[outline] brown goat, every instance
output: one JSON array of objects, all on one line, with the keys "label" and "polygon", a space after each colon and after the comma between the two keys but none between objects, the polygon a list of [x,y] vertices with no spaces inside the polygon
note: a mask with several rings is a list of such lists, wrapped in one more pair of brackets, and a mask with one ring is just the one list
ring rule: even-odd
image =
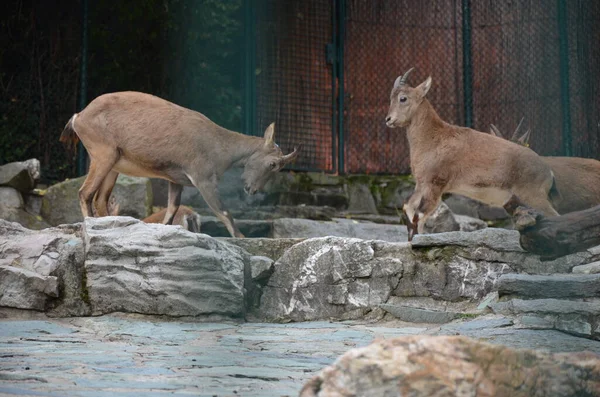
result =
[{"label": "brown goat", "polygon": [[218,195],[218,181],[225,171],[232,167],[244,167],[242,176],[247,194],[253,194],[264,187],[269,178],[298,156],[299,148],[285,156],[274,141],[274,123],[265,130],[264,138],[242,135],[219,126],[202,114],[151,95],[138,92],[120,92],[103,95],[95,99],[84,109],[70,119],[60,137],[60,141],[72,146],[80,139],[90,155],[89,172],[79,192],[80,207],[84,217],[93,215],[92,205],[95,197],[98,214],[104,217],[107,213],[107,202],[119,173],[165,179],[169,181],[168,204],[163,223],[171,224],[179,206],[183,187],[192,185],[197,188],[210,208],[225,225],[232,236],[243,237],[235,225],[233,219],[223,206]]},{"label": "brown goat", "polygon": [[[541,158],[552,170],[554,175],[556,188],[558,194],[550,197],[553,207],[561,214],[584,210],[600,205],[600,161],[588,158],[570,157],[561,157],[541,156]],[[523,133],[519,133],[523,120],[522,119],[509,141],[528,147],[531,134],[529,129]],[[503,137],[504,135],[500,132],[496,126],[491,124],[491,133],[497,136]]]},{"label": "brown goat", "polygon": [[415,232],[422,232],[425,219],[438,207],[443,193],[457,193],[496,206],[502,206],[515,193],[523,202],[548,216],[557,215],[549,200],[549,194],[553,186],[553,176],[550,167],[542,161],[540,157],[531,150],[500,138],[468,128],[452,125],[443,121],[438,115],[426,97],[432,82],[431,76],[417,87],[411,87],[405,82],[411,69],[402,76],[397,78],[391,92],[391,101],[386,123],[390,128],[407,127],[407,135],[410,151],[411,169],[416,182],[415,191],[403,208],[407,217],[410,240]]},{"label": "brown goat", "polygon": [[[200,215],[188,206],[180,205],[173,219],[172,225],[179,225],[190,232],[200,233],[201,219]],[[167,207],[141,220],[146,223],[162,223],[167,210]],[[107,211],[109,216],[118,216],[119,214],[120,206],[113,194],[107,204]],[[94,216],[98,216],[98,212],[96,207],[94,204],[93,211]]]}]

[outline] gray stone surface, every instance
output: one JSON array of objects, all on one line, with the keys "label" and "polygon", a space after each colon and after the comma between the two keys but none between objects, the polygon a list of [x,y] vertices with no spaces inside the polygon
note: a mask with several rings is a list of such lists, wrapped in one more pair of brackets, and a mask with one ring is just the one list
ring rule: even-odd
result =
[{"label": "gray stone surface", "polygon": [[575,298],[600,297],[600,274],[571,274],[549,275],[506,274],[499,279],[498,286],[499,295],[516,295],[521,297],[534,298]]},{"label": "gray stone surface", "polygon": [[[42,205],[41,213],[43,217],[49,224],[54,226],[62,224],[81,222],[83,219],[79,203],[78,192],[86,176],[78,178],[72,179],[50,186],[45,193]],[[152,188],[149,178],[140,178],[123,175],[119,175],[115,186],[112,193],[116,200],[119,206],[119,214],[125,216],[131,216],[139,219],[143,219],[152,213],[151,209],[152,203]]]},{"label": "gray stone surface", "polygon": [[13,266],[0,265],[0,306],[5,306],[23,309],[44,310],[50,299],[59,297],[58,280],[56,276],[43,276],[31,271]]},{"label": "gray stone surface", "polygon": [[21,208],[7,207],[0,203],[0,219],[10,222],[15,222],[29,229],[38,230],[50,227],[50,225],[46,222],[43,219],[40,215],[33,214],[26,210]]},{"label": "gray stone surface", "polygon": [[256,281],[266,280],[270,277],[274,270],[274,262],[272,259],[262,256],[254,256],[250,258],[251,278]]},{"label": "gray stone surface", "polygon": [[442,202],[436,209],[427,219],[425,223],[423,232],[426,234],[448,232],[461,230],[460,224],[458,222],[455,218],[453,213],[446,204]]},{"label": "gray stone surface", "polygon": [[[272,221],[266,220],[256,220],[234,219],[236,225],[246,238],[265,238],[271,236],[273,227]],[[200,232],[215,237],[230,237],[231,235],[223,223],[214,216],[201,216],[201,225]]]},{"label": "gray stone surface", "polygon": [[20,192],[14,188],[5,186],[0,186],[0,202],[4,207],[13,208],[24,208],[24,201],[22,196]]},{"label": "gray stone surface", "polygon": [[575,274],[596,274],[600,273],[600,261],[596,261],[588,264],[582,265],[577,266],[573,267],[572,272]]},{"label": "gray stone surface", "polygon": [[355,183],[346,185],[347,193],[349,198],[347,212],[349,213],[376,214],[378,213],[374,197],[373,197],[372,193],[367,185],[360,183]]},{"label": "gray stone surface", "polygon": [[[90,397],[178,395],[279,397],[298,395],[302,384],[351,348],[366,346],[377,338],[390,338],[405,335],[444,334],[443,329],[451,324],[416,327],[398,321],[372,324],[316,322],[281,324],[247,323],[200,323],[183,319],[167,321],[159,317],[128,315],[109,315],[97,317],[61,319],[48,319],[42,315],[3,313],[0,309],[0,351],[11,353],[2,355],[2,369],[0,381],[0,395],[86,396]],[[600,354],[600,343],[550,330],[517,329],[500,323],[491,328],[483,327],[479,326],[467,327],[470,322],[459,322],[464,325],[459,334],[473,336],[488,342],[512,347],[533,348],[554,352],[570,352],[587,350]]]},{"label": "gray stone surface", "polygon": [[487,228],[487,223],[482,220],[475,218],[463,215],[458,215],[454,214],[454,217],[458,223],[461,231],[466,232],[470,232]]},{"label": "gray stone surface", "polygon": [[378,306],[395,317],[403,321],[413,323],[447,323],[458,317],[458,313],[443,311],[437,311],[426,309],[404,306],[388,304],[382,304]]},{"label": "gray stone surface", "polygon": [[597,329],[600,325],[600,299],[584,301],[575,301],[552,299],[535,299],[529,300],[513,299],[506,302],[499,302],[491,305],[494,312],[513,316],[523,327],[554,329],[596,339],[600,339],[600,330]]},{"label": "gray stone surface", "polygon": [[87,288],[93,314],[101,314],[119,311],[176,316],[191,316],[215,314],[242,316],[244,312],[244,263],[247,254],[238,247],[224,243],[202,234],[192,233],[179,227],[144,223],[129,217],[105,217],[101,218],[86,218],[83,229],[86,254],[85,266],[87,277]]},{"label": "gray stone surface", "polygon": [[64,312],[74,315],[87,314],[85,304],[81,298],[81,274],[83,263],[83,247],[81,239],[76,236],[77,227],[70,229],[48,229],[41,231],[34,231],[23,228],[21,225],[0,220],[0,265],[1,269],[0,284],[0,306],[40,310]]},{"label": "gray stone surface", "polygon": [[268,238],[260,238],[248,239],[234,238],[228,237],[230,238],[220,238],[219,240],[235,245],[243,249],[252,255],[261,256],[265,256],[275,261],[279,259],[290,247],[305,240],[301,238],[276,239]]},{"label": "gray stone surface", "polygon": [[406,227],[402,225],[390,225],[356,221],[357,220],[336,218],[331,222],[315,221],[303,219],[293,219],[277,219],[273,221],[273,238],[307,238],[333,236],[338,237],[347,237],[374,240],[380,240],[392,242],[398,242],[407,241],[408,237]]},{"label": "gray stone surface", "polygon": [[[27,163],[25,162],[13,162],[0,166],[0,186],[7,186],[12,187],[22,192],[27,192],[31,190],[35,187],[35,181],[32,175],[32,171],[30,170],[32,162]],[[39,179],[39,161],[37,175]]]},{"label": "gray stone surface", "polygon": [[455,301],[483,298],[491,291],[500,275],[513,270],[509,264],[468,259],[439,251],[415,252],[408,243],[394,243],[335,237],[309,239],[291,247],[275,262],[275,270],[264,289],[258,317],[271,321],[299,321],[334,318],[343,319],[360,318],[382,303],[387,303],[390,296],[407,297],[429,297],[440,300]]},{"label": "gray stone surface", "polygon": [[494,228],[487,228],[471,232],[453,232],[433,234],[417,234],[412,241],[413,248],[418,251],[439,252],[439,256],[460,256],[466,259],[492,262],[509,263],[516,272],[523,272],[535,274],[568,273],[574,266],[589,263],[599,254],[593,254],[590,250],[569,255],[550,261],[540,261],[538,256],[524,251],[519,245],[519,235],[517,231]]}]

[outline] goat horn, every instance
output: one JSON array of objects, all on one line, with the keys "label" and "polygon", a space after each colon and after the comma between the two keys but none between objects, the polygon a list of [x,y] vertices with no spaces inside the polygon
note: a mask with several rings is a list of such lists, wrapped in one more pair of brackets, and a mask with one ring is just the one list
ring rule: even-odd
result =
[{"label": "goat horn", "polygon": [[414,66],[407,71],[405,73],[400,80],[399,84],[406,84],[407,79],[409,75],[414,69]]},{"label": "goat horn", "polygon": [[519,135],[518,137],[519,132],[524,120],[524,117],[522,117],[511,138],[510,141],[515,142],[517,142],[519,139]]},{"label": "goat horn", "polygon": [[297,146],[299,147],[295,147],[293,152],[288,154],[281,157],[281,160],[283,164],[288,163],[294,160],[298,155],[302,147],[302,145]]},{"label": "goat horn", "polygon": [[496,136],[498,137],[502,137],[501,133],[500,132],[497,127],[493,124],[490,124],[490,130],[491,134]]}]

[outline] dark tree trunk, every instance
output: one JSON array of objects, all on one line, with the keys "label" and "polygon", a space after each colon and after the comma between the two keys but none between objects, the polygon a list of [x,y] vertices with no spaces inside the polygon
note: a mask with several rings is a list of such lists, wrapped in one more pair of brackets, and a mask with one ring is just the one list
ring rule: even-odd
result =
[{"label": "dark tree trunk", "polygon": [[508,213],[512,215],[516,227],[520,234],[520,245],[527,251],[540,255],[542,260],[551,260],[558,257],[581,251],[600,244],[600,205],[586,210],[553,217],[546,217],[525,205],[514,195],[504,206]]}]

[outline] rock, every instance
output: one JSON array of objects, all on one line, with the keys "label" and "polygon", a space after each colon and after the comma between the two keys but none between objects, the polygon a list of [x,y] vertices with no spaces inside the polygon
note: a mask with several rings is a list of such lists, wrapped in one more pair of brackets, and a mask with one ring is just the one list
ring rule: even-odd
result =
[{"label": "rock", "polygon": [[387,304],[382,304],[378,306],[398,319],[406,322],[421,323],[447,323],[453,320],[459,316],[458,313],[443,311],[437,311],[412,307]]},{"label": "rock", "polygon": [[338,237],[348,237],[372,240],[378,240],[394,242],[407,241],[408,237],[406,227],[402,225],[392,225],[378,224],[367,222],[361,222],[349,219],[336,218],[333,222],[328,222],[314,221],[303,219],[277,219],[273,221],[273,238],[307,238],[333,236]]},{"label": "rock", "polygon": [[[50,224],[54,226],[62,224],[81,222],[83,219],[79,203],[78,192],[86,176],[68,180],[54,185],[48,188],[43,199],[41,213],[44,219]],[[119,215],[125,215],[132,216],[139,219],[143,219],[152,213],[152,190],[150,180],[147,178],[130,177],[125,175],[119,175],[115,186],[112,193],[116,200],[119,207]]]},{"label": "rock", "polygon": [[465,232],[472,232],[478,230],[484,229],[488,227],[486,223],[479,219],[463,215],[456,215],[455,213],[454,218],[459,223],[460,231]]},{"label": "rock", "polygon": [[399,179],[387,181],[383,181],[377,185],[377,193],[375,197],[378,210],[383,213],[397,215],[401,213],[404,204],[412,194],[414,191],[415,184],[413,180],[404,178],[405,179]]},{"label": "rock", "polygon": [[368,346],[351,350],[338,358],[334,364],[327,367],[305,384],[299,397],[328,396],[397,396],[509,396],[514,397],[595,395],[600,393],[600,357],[590,352],[556,354],[526,350],[518,350],[477,341],[464,337],[441,336],[437,337],[409,336],[377,341]]},{"label": "rock", "polygon": [[262,256],[252,256],[250,259],[251,277],[253,281],[261,281],[266,280],[270,277],[274,270],[274,262],[272,259]]},{"label": "rock", "polygon": [[461,322],[456,322],[442,326],[441,331],[442,334],[449,334],[451,335],[462,334],[480,330],[487,330],[512,326],[514,323],[512,319],[501,316],[488,315],[473,320]]},{"label": "rock", "polygon": [[56,311],[67,315],[87,315],[89,311],[82,299],[81,277],[83,272],[83,244],[77,233],[78,228],[57,228],[35,231],[25,229],[21,225],[0,220],[0,264],[2,271],[0,278],[0,305],[25,309]]},{"label": "rock", "polygon": [[554,329],[580,336],[589,337],[600,339],[600,300],[590,302],[561,300],[553,299],[537,299],[529,300],[513,299],[507,302],[498,302],[491,305],[495,313],[515,316],[520,322],[522,326],[538,329]]},{"label": "rock", "polygon": [[303,321],[321,319],[346,319],[359,318],[395,297],[429,297],[434,299],[456,302],[463,300],[478,300],[490,293],[500,275],[514,270],[508,264],[465,259],[459,256],[447,255],[438,257],[436,252],[414,252],[408,243],[394,243],[335,237],[309,239],[292,246],[275,262],[275,270],[264,289],[258,315],[263,321]]},{"label": "rock", "polygon": [[566,256],[550,261],[540,261],[539,256],[524,251],[519,244],[519,236],[518,231],[495,228],[487,228],[471,232],[453,232],[433,234],[416,234],[412,242],[412,247],[417,251],[438,252],[438,256],[460,256],[464,258],[480,261],[507,263],[517,272],[523,272],[534,274],[567,273],[575,266],[587,263],[594,257],[591,252],[587,251]]},{"label": "rock", "polygon": [[264,319],[302,321],[318,319],[340,318],[350,312],[354,313],[349,317],[358,318],[380,304],[385,302],[396,285],[403,269],[402,257],[376,248],[377,243],[357,239],[329,237],[306,240],[291,247],[275,264],[275,270],[265,287],[260,306],[260,314]]},{"label": "rock", "polygon": [[347,193],[349,198],[347,212],[349,213],[372,214],[376,214],[378,213],[375,201],[371,192],[367,185],[360,183],[347,184]]},{"label": "rock", "polygon": [[0,288],[2,292],[0,294],[0,306],[10,307],[22,309],[30,309],[43,311],[50,298],[55,298],[59,296],[58,283],[57,277],[51,276],[42,276],[34,272],[30,271],[14,266],[0,265]]},{"label": "rock", "polygon": [[600,261],[596,261],[588,264],[582,265],[577,266],[573,267],[572,272],[575,274],[599,274],[600,272]]},{"label": "rock", "polygon": [[500,296],[507,295],[516,295],[521,297],[534,298],[575,298],[600,297],[600,274],[573,274],[551,275],[546,276],[542,275],[510,274],[506,274],[499,279],[498,286],[498,291]]},{"label": "rock", "polygon": [[[21,192],[27,192],[31,190],[35,187],[35,180],[32,173],[39,178],[39,163],[34,158],[28,162],[16,162],[10,163],[0,166],[0,186],[9,186]],[[37,172],[31,169],[34,164],[34,161],[37,162]]]},{"label": "rock", "polygon": [[20,192],[14,188],[10,187],[0,187],[0,202],[4,207],[13,208],[24,208],[24,201],[22,196]]},{"label": "rock", "polygon": [[15,222],[29,229],[35,230],[39,230],[50,227],[50,225],[44,221],[42,217],[38,215],[34,215],[25,210],[21,208],[10,208],[0,204],[0,219],[3,219],[9,222]]},{"label": "rock", "polygon": [[427,219],[424,225],[424,234],[448,232],[460,230],[460,225],[456,220],[452,212],[447,205],[442,202],[436,209]]},{"label": "rock", "polygon": [[85,267],[87,276],[86,283],[91,307],[94,315],[119,311],[124,312],[178,316],[193,316],[215,314],[241,317],[244,313],[244,266],[248,255],[241,249],[205,235],[189,232],[180,227],[158,224],[147,224],[129,217],[85,218],[83,232],[86,251]]},{"label": "rock", "polygon": [[[262,238],[271,236],[273,227],[271,221],[257,220],[234,219],[236,225],[246,238]],[[214,216],[201,216],[201,225],[200,232],[213,237],[230,237],[231,235],[223,223]]]},{"label": "rock", "polygon": [[230,238],[222,238],[222,241],[235,245],[243,249],[252,255],[268,257],[274,261],[278,260],[290,247],[305,240],[292,238],[288,239],[279,238],[277,239],[267,238],[258,238],[250,239],[234,238],[228,237]]}]

